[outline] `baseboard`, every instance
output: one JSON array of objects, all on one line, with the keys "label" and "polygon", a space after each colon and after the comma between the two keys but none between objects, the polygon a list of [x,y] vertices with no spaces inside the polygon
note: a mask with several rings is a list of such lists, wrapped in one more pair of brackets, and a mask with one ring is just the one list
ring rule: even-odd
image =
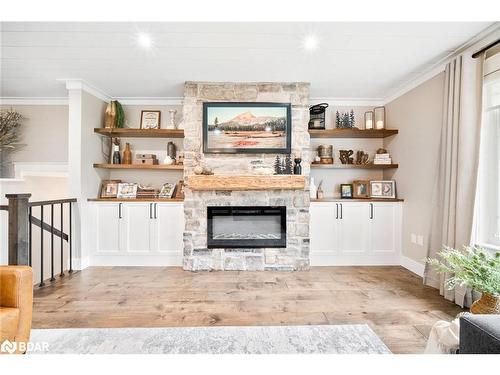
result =
[{"label": "baseboard", "polygon": [[310,254],[310,260],[311,266],[376,266],[389,265],[400,266],[400,258],[398,254],[390,253],[392,254],[363,255],[340,255],[336,253],[328,253],[326,252],[322,254]]},{"label": "baseboard", "polygon": [[173,255],[167,255],[94,255],[90,257],[89,266],[156,266],[160,267],[169,266],[182,266],[182,255]]},{"label": "baseboard", "polygon": [[425,269],[425,265],[410,258],[401,255],[401,258],[400,265],[405,268],[412,272],[421,277],[423,277]]}]

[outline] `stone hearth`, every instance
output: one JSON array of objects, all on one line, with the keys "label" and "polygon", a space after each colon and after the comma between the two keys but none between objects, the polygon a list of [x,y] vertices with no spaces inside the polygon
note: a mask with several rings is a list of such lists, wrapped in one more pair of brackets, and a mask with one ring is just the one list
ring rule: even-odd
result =
[{"label": "stone hearth", "polygon": [[[239,154],[233,155],[223,154],[202,154],[202,102],[269,102],[292,103],[292,155],[300,154],[303,160],[302,172],[306,179],[305,187],[297,190],[264,190],[238,191],[192,190],[186,187],[184,205],[185,217],[183,269],[194,271],[211,270],[296,270],[305,269],[309,267],[309,156],[310,141],[308,132],[309,106],[309,83],[230,83],[186,82],[183,107],[184,147],[185,154],[184,169],[185,180],[194,175],[195,157],[200,157],[203,164],[213,169],[214,175],[251,175],[251,161],[260,160],[267,164],[273,165],[276,154]],[[225,249],[207,249],[207,206],[287,206],[287,248]]]}]

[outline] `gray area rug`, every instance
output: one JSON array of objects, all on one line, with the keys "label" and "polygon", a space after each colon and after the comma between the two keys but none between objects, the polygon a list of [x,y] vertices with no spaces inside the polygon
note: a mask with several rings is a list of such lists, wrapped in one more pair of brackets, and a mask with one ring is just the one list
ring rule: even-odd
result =
[{"label": "gray area rug", "polygon": [[[353,354],[390,353],[390,351],[368,325],[317,325],[313,326],[262,326],[242,327],[238,326],[228,327],[154,328],[96,328],[74,329],[32,329],[30,341],[34,343],[47,343],[48,350],[42,353],[55,354],[67,353],[72,354],[202,354],[290,354],[298,353]],[[41,352],[33,350],[29,354],[36,354]],[[39,348],[43,345],[33,345]]]}]

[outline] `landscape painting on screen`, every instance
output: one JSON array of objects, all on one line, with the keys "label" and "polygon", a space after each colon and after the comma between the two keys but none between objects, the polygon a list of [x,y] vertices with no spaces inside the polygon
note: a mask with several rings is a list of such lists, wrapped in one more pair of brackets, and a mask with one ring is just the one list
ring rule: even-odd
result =
[{"label": "landscape painting on screen", "polygon": [[204,134],[203,145],[205,153],[290,153],[291,129],[290,104],[274,103],[204,103],[203,112],[203,130]]}]

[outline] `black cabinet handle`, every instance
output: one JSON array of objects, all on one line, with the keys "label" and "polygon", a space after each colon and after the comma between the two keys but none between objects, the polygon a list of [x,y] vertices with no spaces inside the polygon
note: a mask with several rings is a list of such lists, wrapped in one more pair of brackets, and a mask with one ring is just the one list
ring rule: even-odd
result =
[{"label": "black cabinet handle", "polygon": [[157,219],[157,203],[154,203],[154,219]]},{"label": "black cabinet handle", "polygon": [[374,217],[374,212],[373,203],[370,203],[370,219],[373,219]]},{"label": "black cabinet handle", "polygon": [[338,216],[338,203],[336,203],[336,219],[340,218]]},{"label": "black cabinet handle", "polygon": [[152,219],[152,205],[154,204],[150,203],[149,205],[149,209],[150,219]]},{"label": "black cabinet handle", "polygon": [[342,221],[343,217],[343,205],[344,204],[340,203],[340,218]]},{"label": "black cabinet handle", "polygon": [[122,219],[122,203],[119,203],[119,219]]}]

